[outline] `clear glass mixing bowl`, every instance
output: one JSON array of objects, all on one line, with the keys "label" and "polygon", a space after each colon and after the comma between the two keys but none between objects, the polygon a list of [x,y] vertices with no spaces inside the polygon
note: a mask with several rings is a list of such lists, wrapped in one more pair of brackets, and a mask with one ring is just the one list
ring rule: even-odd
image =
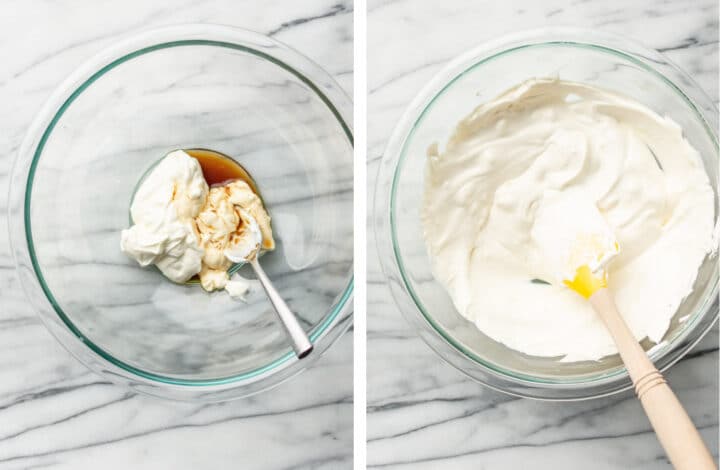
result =
[{"label": "clear glass mixing bowl", "polygon": [[[617,355],[595,362],[562,363],[555,359],[528,356],[506,347],[486,336],[457,312],[443,287],[434,280],[424,242],[419,212],[423,193],[426,150],[433,142],[444,144],[458,122],[476,107],[516,84],[534,77],[553,77],[591,84],[629,96],[681,125],[687,138],[700,153],[716,195],[718,178],[718,112],[710,98],[685,74],[660,54],[620,37],[589,31],[560,29],[529,32],[505,37],[468,52],[444,68],[416,97],[397,125],[387,146],[379,172],[374,206],[375,232],[381,263],[397,305],[419,334],[443,359],[472,378],[495,389],[516,395],[544,399],[568,400],[598,397],[626,389],[631,383]],[[663,370],[676,362],[708,331],[718,316],[718,260],[715,252],[705,259],[691,295],[683,302],[662,342],[656,345],[644,343],[658,367]],[[716,196],[716,224],[718,211]]]},{"label": "clear glass mixing bowl", "polygon": [[[11,242],[21,283],[29,299],[55,337],[82,362],[107,377],[145,393],[179,399],[221,400],[248,395],[269,388],[305,368],[347,330],[352,320],[353,210],[353,138],[351,128],[352,103],[328,73],[289,47],[261,35],[237,29],[208,25],[183,25],[146,32],[126,40],[90,60],[63,83],[46,104],[30,128],[12,171],[9,214]],[[233,157],[249,171],[260,188],[272,218],[278,249],[263,256],[263,265],[292,309],[297,313],[316,347],[310,358],[297,361],[262,289],[256,287],[245,303],[234,301],[223,291],[209,295],[199,287],[171,284],[155,268],[143,269],[119,250],[120,231],[129,225],[129,206],[134,188],[144,173],[170,150],[180,148],[209,148]]]}]

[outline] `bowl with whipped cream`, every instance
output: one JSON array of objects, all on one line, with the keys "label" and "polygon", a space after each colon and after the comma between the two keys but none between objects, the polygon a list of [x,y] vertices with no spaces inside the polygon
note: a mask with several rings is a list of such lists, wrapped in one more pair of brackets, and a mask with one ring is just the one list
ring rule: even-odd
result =
[{"label": "bowl with whipped cream", "polygon": [[677,362],[710,328],[718,317],[718,166],[717,109],[700,87],[661,54],[623,38],[590,31],[559,29],[515,34],[484,45],[452,61],[417,96],[396,127],[384,154],[376,189],[375,230],[382,266],[398,307],[423,339],[446,361],[479,382],[508,393],[532,398],[566,400],[600,397],[632,386],[609,333],[586,300],[554,280],[552,265],[542,251],[542,240],[565,241],[563,218],[581,223],[587,215],[581,208],[592,207],[617,241],[618,253],[607,266],[608,285],[626,322],[660,370]]},{"label": "bowl with whipped cream", "polygon": [[[78,359],[106,378],[141,392],[174,399],[217,401],[245,396],[265,390],[301,372],[331,346],[352,324],[353,210],[353,147],[351,100],[327,72],[288,46],[253,32],[213,25],[182,25],[143,32],[121,41],[84,64],[55,91],[30,128],[13,168],[10,207],[10,235],[19,278],[29,300],[53,335]],[[230,249],[257,257],[265,273],[296,318],[315,349],[306,359],[298,360],[271,303],[249,265],[231,262],[225,255]]]}]

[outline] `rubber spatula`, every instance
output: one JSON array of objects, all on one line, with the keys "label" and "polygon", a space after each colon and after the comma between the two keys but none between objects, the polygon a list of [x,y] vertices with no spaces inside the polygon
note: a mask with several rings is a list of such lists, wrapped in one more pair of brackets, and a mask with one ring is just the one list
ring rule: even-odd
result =
[{"label": "rubber spatula", "polygon": [[611,334],[632,381],[637,395],[671,463],[677,470],[696,470],[717,469],[715,462],[685,410],[661,374],[653,364],[619,313],[608,285],[608,265],[621,249],[612,230],[593,201],[577,194],[567,195],[554,191],[545,194],[537,210],[532,236],[548,265],[548,271],[552,276],[551,283],[565,285],[588,300]]}]

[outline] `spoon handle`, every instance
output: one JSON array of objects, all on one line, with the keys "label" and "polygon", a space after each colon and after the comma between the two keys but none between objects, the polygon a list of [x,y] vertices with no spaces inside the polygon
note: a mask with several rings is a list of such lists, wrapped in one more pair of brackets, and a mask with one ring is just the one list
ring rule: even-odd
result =
[{"label": "spoon handle", "polygon": [[660,373],[650,360],[619,313],[612,297],[607,288],[602,288],[594,293],[589,299],[592,306],[602,319],[612,336],[635,387],[635,391],[642,404],[659,440],[676,470],[713,470],[717,468],[700,435],[685,410]]},{"label": "spoon handle", "polygon": [[254,258],[248,262],[254,270],[277,314],[282,324],[291,340],[294,351],[299,359],[306,357],[312,350],[313,346],[304,330],[293,313],[274,286],[272,282],[268,277],[256,258]]}]

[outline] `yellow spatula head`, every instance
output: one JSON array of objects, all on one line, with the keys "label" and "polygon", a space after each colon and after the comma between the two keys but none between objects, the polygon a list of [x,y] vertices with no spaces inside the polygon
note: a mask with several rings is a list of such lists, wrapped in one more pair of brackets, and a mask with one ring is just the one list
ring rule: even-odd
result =
[{"label": "yellow spatula head", "polygon": [[597,274],[593,272],[588,265],[583,265],[577,268],[575,276],[572,280],[563,280],[563,283],[571,289],[584,297],[584,298],[588,299],[599,289],[607,287],[607,273],[603,270]]},{"label": "yellow spatula head", "polygon": [[586,298],[607,285],[607,265],[619,252],[620,248],[613,231],[592,199],[584,194],[569,194],[558,191],[546,191],[538,207],[531,235],[544,260],[544,271],[552,275],[551,283],[566,286]]}]

